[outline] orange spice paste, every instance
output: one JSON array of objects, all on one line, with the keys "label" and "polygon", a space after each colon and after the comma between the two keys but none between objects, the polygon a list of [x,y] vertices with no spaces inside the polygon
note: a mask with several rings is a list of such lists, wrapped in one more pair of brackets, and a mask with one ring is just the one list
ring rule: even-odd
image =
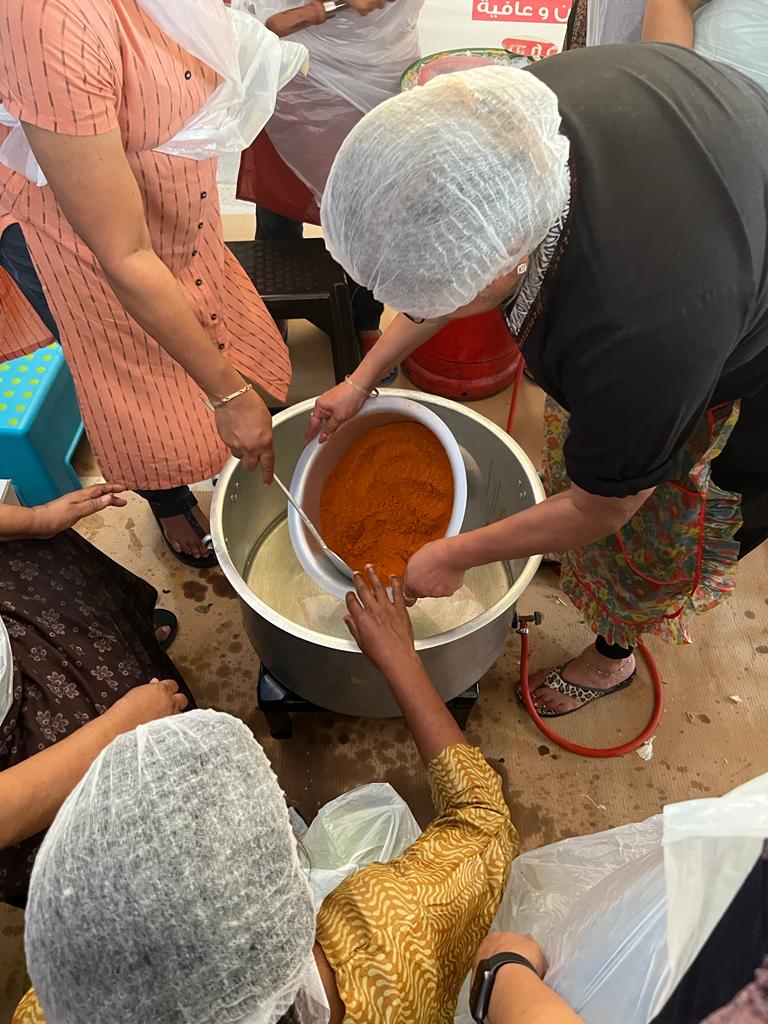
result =
[{"label": "orange spice paste", "polygon": [[409,558],[426,543],[444,536],[451,516],[454,492],[452,471],[446,452],[437,437],[423,425],[409,421],[393,423],[371,429],[354,443],[332,470],[321,493],[320,508],[321,533],[326,544],[347,562],[353,570],[362,571],[367,563],[373,564],[385,583],[392,574],[403,575]]}]

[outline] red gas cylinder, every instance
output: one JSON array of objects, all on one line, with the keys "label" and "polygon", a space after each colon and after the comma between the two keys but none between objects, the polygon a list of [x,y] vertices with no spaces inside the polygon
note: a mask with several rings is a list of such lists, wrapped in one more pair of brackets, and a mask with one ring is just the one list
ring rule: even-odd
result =
[{"label": "red gas cylinder", "polygon": [[452,321],[406,360],[403,367],[410,380],[422,390],[445,397],[463,399],[483,399],[504,390],[514,379],[521,357],[519,349],[509,332],[501,312],[496,308],[490,312]]}]

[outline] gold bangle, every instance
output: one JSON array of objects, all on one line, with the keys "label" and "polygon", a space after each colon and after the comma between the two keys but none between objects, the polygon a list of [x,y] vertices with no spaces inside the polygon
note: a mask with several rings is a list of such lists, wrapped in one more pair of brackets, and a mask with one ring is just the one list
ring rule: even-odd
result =
[{"label": "gold bangle", "polygon": [[253,385],[249,382],[241,388],[230,394],[220,399],[211,399],[201,393],[200,397],[203,402],[210,410],[214,412],[226,404],[253,389]]},{"label": "gold bangle", "polygon": [[348,385],[366,398],[379,396],[379,391],[377,387],[369,391],[363,388],[351,379],[350,375],[345,375],[345,381]]}]

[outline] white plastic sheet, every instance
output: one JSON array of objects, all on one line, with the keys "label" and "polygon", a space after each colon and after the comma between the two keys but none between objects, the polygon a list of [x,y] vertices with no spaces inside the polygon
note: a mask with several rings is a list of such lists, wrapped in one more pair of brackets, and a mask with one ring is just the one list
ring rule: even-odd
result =
[{"label": "white plastic sheet", "polygon": [[[324,23],[295,33],[289,37],[307,48],[310,60],[307,76],[294,79],[281,94],[267,132],[282,159],[320,199],[334,156],[347,134],[363,115],[399,91],[402,72],[420,56],[418,18],[424,0],[394,0],[384,7],[363,17],[351,8],[340,11]],[[299,6],[302,0],[233,0],[233,8],[251,13],[265,23],[272,14]]]},{"label": "white plastic sheet", "polygon": [[[768,774],[721,798],[670,805],[660,816],[598,834],[566,840],[518,857],[493,928],[531,934],[542,945],[549,962],[547,981],[589,1024],[646,1024],[661,1010],[758,859],[768,832]],[[467,1000],[468,982],[461,995],[456,1024],[471,1024]]]},{"label": "white plastic sheet", "polygon": [[768,2],[764,0],[710,0],[695,13],[694,49],[706,57],[726,63],[750,77],[764,88],[768,90]]},{"label": "white plastic sheet", "polygon": [[641,41],[643,19],[647,0],[589,0],[587,12],[587,32],[586,41],[588,46],[617,43],[637,43]]},{"label": "white plastic sheet", "polygon": [[282,41],[265,29],[258,19],[244,11],[227,9],[219,0],[137,0],[165,33],[220,75],[222,82],[206,103],[175,137],[157,148],[164,152],[200,160],[230,152],[240,152],[250,144],[272,115],[278,90],[297,74],[306,61],[306,50],[296,41]]},{"label": "white plastic sheet", "polygon": [[[227,9],[220,0],[137,0],[147,13],[168,36],[219,74],[223,81],[199,111],[173,138],[157,148],[163,152],[192,159],[207,159],[247,148],[272,115],[278,91],[306,65],[306,49],[297,42],[280,40],[249,13]],[[0,123],[13,128],[0,148],[0,161],[39,186],[46,185],[46,180],[29,146],[20,124],[0,104]]]},{"label": "white plastic sheet", "polygon": [[13,696],[13,660],[9,637],[4,622],[0,618],[0,727],[7,715],[11,705]]},{"label": "white plastic sheet", "polygon": [[341,796],[324,806],[308,828],[293,815],[294,827],[306,854],[301,863],[308,862],[306,868],[316,906],[349,875],[374,862],[388,862],[402,855],[421,833],[409,807],[389,784],[376,783],[360,787]]}]

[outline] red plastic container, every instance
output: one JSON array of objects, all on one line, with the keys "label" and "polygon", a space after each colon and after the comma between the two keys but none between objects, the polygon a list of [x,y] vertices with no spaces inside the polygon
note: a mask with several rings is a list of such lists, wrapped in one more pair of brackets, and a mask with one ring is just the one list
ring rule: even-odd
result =
[{"label": "red plastic container", "polygon": [[403,367],[410,380],[423,391],[445,397],[475,400],[489,397],[503,390],[513,381],[522,357],[516,343],[511,336],[501,312],[497,309],[483,314],[453,321],[404,361]]}]

